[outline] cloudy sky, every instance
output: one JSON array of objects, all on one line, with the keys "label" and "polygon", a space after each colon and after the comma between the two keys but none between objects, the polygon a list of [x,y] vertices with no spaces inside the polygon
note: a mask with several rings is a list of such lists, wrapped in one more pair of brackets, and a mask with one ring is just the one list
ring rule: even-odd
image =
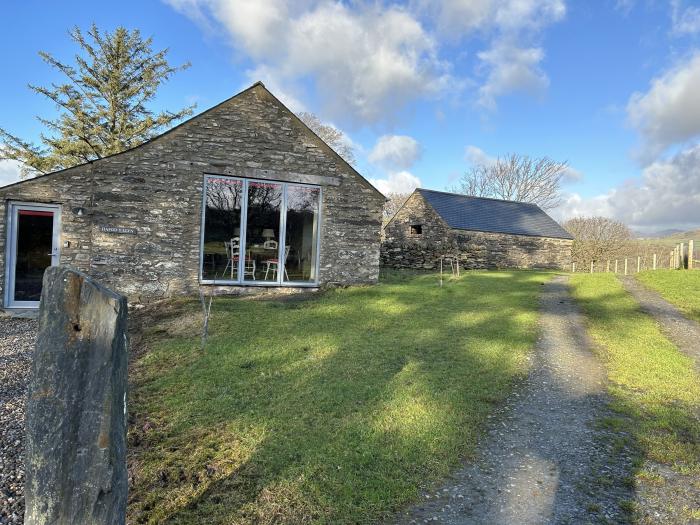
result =
[{"label": "cloudy sky", "polygon": [[[51,116],[56,109],[27,90],[27,83],[43,84],[58,80],[36,54],[41,49],[68,60],[74,50],[65,33],[72,26],[86,27],[94,20],[102,29],[123,25],[153,36],[157,48],[169,47],[171,61],[193,63],[163,88],[158,106],[173,109],[194,101],[202,111],[260,79],[295,111],[310,111],[344,131],[357,149],[358,169],[382,191],[408,191],[417,186],[445,190],[473,163],[514,152],[568,161],[572,169],[565,188],[567,202],[553,213],[558,217],[599,214],[618,218],[641,230],[700,227],[700,5],[692,0],[411,0],[405,2],[294,0],[120,0],[118,9],[105,2],[28,0],[2,3],[0,68],[5,72],[0,87],[0,126],[24,138],[36,138],[42,130],[34,115]],[[0,182],[7,183],[17,176],[16,165],[0,161]]]}]

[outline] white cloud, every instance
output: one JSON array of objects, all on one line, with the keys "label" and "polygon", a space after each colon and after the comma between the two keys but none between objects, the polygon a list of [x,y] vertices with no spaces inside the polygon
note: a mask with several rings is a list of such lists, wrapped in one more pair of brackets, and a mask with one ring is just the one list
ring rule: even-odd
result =
[{"label": "white cloud", "polygon": [[421,181],[419,178],[407,171],[402,171],[398,172],[390,173],[387,178],[381,179],[369,179],[370,182],[381,192],[385,195],[392,193],[409,193],[422,185]]},{"label": "white cloud", "polygon": [[420,157],[422,152],[419,142],[410,136],[402,135],[385,135],[380,137],[368,157],[371,162],[379,165],[391,171],[401,171],[410,169]]},{"label": "white cloud", "polygon": [[494,44],[493,48],[477,54],[482,64],[482,68],[488,72],[484,83],[479,90],[478,104],[487,109],[492,110],[496,108],[496,99],[503,95],[519,91],[527,92],[532,95],[541,94],[549,85],[549,79],[540,66],[544,56],[544,51],[541,47],[521,48],[511,42],[501,41]]},{"label": "white cloud", "polygon": [[628,119],[633,126],[639,130],[645,140],[645,151],[642,157],[647,161],[654,158],[670,145],[684,142],[700,134],[700,53],[696,53],[685,62],[652,80],[649,90],[644,93],[636,92],[631,96],[627,106]]},{"label": "white cloud", "polygon": [[342,3],[326,0],[271,0],[266,2],[247,0],[165,0],[172,6],[196,20],[205,19],[225,28],[236,48],[255,60],[257,70],[266,72],[280,84],[288,85],[310,78],[315,84],[328,114],[332,117],[364,123],[374,123],[393,116],[408,102],[422,96],[435,94],[446,83],[448,66],[437,58],[435,41],[408,10],[397,6],[384,6],[380,4],[360,4],[349,7]]},{"label": "white cloud", "polygon": [[470,164],[474,166],[483,165],[489,165],[494,163],[497,159],[489,155],[479,147],[472,145],[468,145],[465,149],[465,160]]},{"label": "white cloud", "polygon": [[694,6],[685,7],[682,0],[671,0],[672,25],[674,33],[683,34],[692,34],[700,32],[700,7]]},{"label": "white cloud", "polygon": [[488,44],[487,49],[476,54],[480,62],[477,71],[484,79],[478,93],[478,104],[485,109],[495,110],[498,97],[515,92],[523,92],[538,95],[549,86],[549,79],[541,67],[545,54],[544,49],[536,43],[540,34],[548,25],[561,21],[567,12],[564,0],[443,0],[439,2],[424,0],[419,4],[435,17],[439,31],[455,38],[476,33],[484,37]]},{"label": "white cloud", "polygon": [[566,218],[579,215],[601,215],[611,217],[624,222],[633,228],[643,230],[658,228],[687,228],[700,226],[700,143],[686,149],[668,159],[656,161],[645,168],[640,179],[635,181],[629,181],[605,194],[589,199],[585,199],[576,194],[569,195],[564,204],[556,213],[559,217]]},{"label": "white cloud", "polygon": [[3,186],[17,182],[20,180],[20,165],[18,162],[10,160],[0,160],[0,186]]}]

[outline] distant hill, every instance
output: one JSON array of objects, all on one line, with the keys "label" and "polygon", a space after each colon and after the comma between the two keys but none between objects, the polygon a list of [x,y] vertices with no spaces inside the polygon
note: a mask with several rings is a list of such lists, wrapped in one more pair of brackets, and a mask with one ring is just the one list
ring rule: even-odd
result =
[{"label": "distant hill", "polygon": [[636,231],[633,232],[635,238],[644,239],[659,239],[673,236],[675,235],[684,233],[683,230],[677,229],[666,229],[653,232],[644,233]]}]

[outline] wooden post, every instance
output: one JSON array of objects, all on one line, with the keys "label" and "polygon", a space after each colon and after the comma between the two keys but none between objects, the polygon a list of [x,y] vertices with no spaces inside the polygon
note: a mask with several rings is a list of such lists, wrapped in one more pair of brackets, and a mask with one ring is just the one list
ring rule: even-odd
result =
[{"label": "wooden post", "polygon": [[443,284],[443,256],[441,256],[440,259],[440,285],[442,288]]},{"label": "wooden post", "polygon": [[618,260],[616,259],[614,263],[614,273],[617,274],[618,272]]},{"label": "wooden post", "polygon": [[627,275],[628,269],[628,259],[626,258],[624,258],[624,275]]},{"label": "wooden post", "polygon": [[594,263],[595,262],[591,261],[590,269],[590,273],[592,274],[594,270]]},{"label": "wooden post", "polygon": [[673,267],[674,250],[671,250],[670,253],[669,265],[669,269],[672,269]]},{"label": "wooden post", "polygon": [[61,266],[48,268],[44,274],[39,316],[39,327],[36,347],[33,357],[26,412],[25,499],[26,503],[25,524],[30,525],[63,524],[118,525],[125,524],[128,479],[126,460],[127,324],[127,299],[96,283],[84,274]]},{"label": "wooden post", "polygon": [[639,273],[641,269],[641,256],[638,256],[637,259],[637,273]]},{"label": "wooden post", "polygon": [[688,269],[693,269],[694,259],[694,240],[689,240],[688,243]]},{"label": "wooden post", "polygon": [[576,263],[574,262],[572,262],[572,273],[575,273],[576,269]]},{"label": "wooden post", "polygon": [[610,260],[607,260],[606,271],[606,273],[609,273],[610,271]]},{"label": "wooden post", "polygon": [[653,270],[656,270],[657,266],[657,255],[655,252],[653,255]]},{"label": "wooden post", "polygon": [[681,242],[679,246],[679,265],[681,269],[685,269],[686,265],[685,264],[685,243]]}]

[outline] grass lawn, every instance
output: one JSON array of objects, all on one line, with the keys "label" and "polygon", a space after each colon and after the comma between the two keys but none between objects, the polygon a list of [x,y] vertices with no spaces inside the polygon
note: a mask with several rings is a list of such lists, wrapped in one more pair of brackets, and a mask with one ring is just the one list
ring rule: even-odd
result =
[{"label": "grass lawn", "polygon": [[548,273],[516,272],[467,272],[439,288],[436,275],[389,274],[379,286],[331,290],[312,300],[261,300],[220,298],[213,303],[209,343],[204,353],[199,348],[198,303],[181,302],[148,323],[144,337],[149,350],[132,363],[130,403],[130,470],[134,480],[130,495],[129,516],[133,523],[369,523],[385,518],[418,496],[420,488],[441,479],[473,452],[487,415],[506,396],[514,379],[526,373],[526,357],[535,343],[540,285],[552,276]]},{"label": "grass lawn", "polygon": [[[580,274],[572,277],[573,292],[586,314],[589,332],[599,347],[601,358],[607,367],[615,409],[621,417],[609,423],[620,427],[628,432],[641,457],[669,466],[683,474],[700,475],[700,377],[694,372],[692,360],[683,354],[662,335],[657,324],[652,318],[640,311],[638,303],[624,290],[619,280],[612,274]],[[693,509],[678,509],[679,512],[693,512]],[[640,478],[649,473],[639,471]]]},{"label": "grass lawn", "polygon": [[637,275],[637,279],[648,287],[657,291],[668,301],[675,305],[688,317],[700,322],[700,271],[666,270],[656,270],[643,272]]}]

